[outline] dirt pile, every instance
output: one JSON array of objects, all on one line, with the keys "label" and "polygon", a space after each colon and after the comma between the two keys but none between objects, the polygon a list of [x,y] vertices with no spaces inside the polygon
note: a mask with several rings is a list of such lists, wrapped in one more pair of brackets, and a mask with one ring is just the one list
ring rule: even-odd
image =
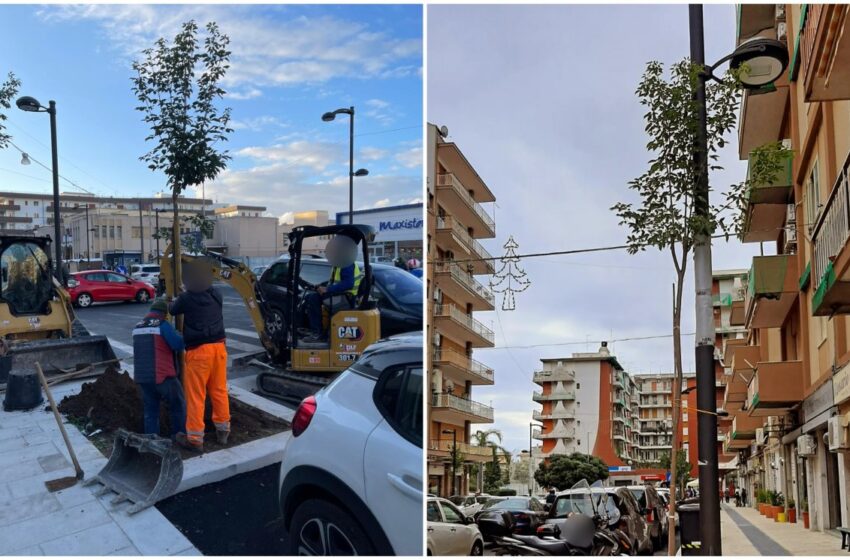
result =
[{"label": "dirt pile", "polygon": [[[71,420],[91,431],[98,428],[104,430],[98,437],[111,445],[112,432],[119,427],[136,432],[143,432],[143,408],[141,391],[130,375],[111,368],[94,381],[83,384],[79,394],[65,397],[58,405],[59,410]],[[218,445],[215,436],[215,427],[211,418],[211,403],[207,400],[205,415],[205,451],[209,452],[238,445],[286,430],[290,427],[286,422],[231,398],[230,402],[231,420],[231,436],[226,446]],[[160,412],[160,436],[170,437],[170,420],[166,406],[162,405]]]}]

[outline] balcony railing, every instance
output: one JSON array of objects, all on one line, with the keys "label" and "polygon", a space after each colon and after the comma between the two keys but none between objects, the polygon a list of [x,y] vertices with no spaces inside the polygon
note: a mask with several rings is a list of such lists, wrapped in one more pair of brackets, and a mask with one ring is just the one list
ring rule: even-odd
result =
[{"label": "balcony railing", "polygon": [[575,371],[561,368],[554,370],[547,370],[535,371],[533,374],[533,382],[538,383],[564,381],[575,381]]},{"label": "balcony railing", "polygon": [[494,370],[487,366],[459,352],[452,350],[439,349],[434,351],[434,362],[439,363],[446,362],[466,371],[491,383],[494,383]]},{"label": "balcony railing", "polygon": [[[468,458],[472,456],[477,457],[482,457],[490,458],[492,455],[492,447],[488,446],[478,446],[463,442],[457,442],[457,452]],[[451,453],[453,444],[451,440],[441,439],[443,440],[434,440],[430,441],[430,449]]]},{"label": "balcony railing", "polygon": [[554,391],[551,393],[545,395],[541,392],[534,391],[533,396],[533,401],[554,400],[575,400],[575,391]]},{"label": "balcony railing", "polygon": [[[843,164],[829,198],[813,230],[812,237],[814,248],[814,257],[812,263],[812,285],[816,290],[826,292],[831,286],[820,286],[831,266],[832,259],[838,255],[850,237],[850,170],[850,153]],[[813,307],[818,311],[819,304],[825,294],[816,294]]]},{"label": "balcony railing", "polygon": [[532,435],[534,439],[558,438],[563,439],[574,439],[576,436],[576,429],[557,429],[547,432],[537,429],[538,430],[533,430]]},{"label": "balcony railing", "polygon": [[481,283],[476,280],[473,275],[463,269],[460,265],[450,262],[438,262],[433,265],[435,274],[446,273],[450,274],[452,278],[471,292],[486,301],[491,306],[495,306],[495,298],[492,292]]},{"label": "balcony railing", "polygon": [[533,420],[540,421],[546,420],[567,419],[575,419],[575,413],[576,412],[564,409],[555,409],[547,413],[536,410],[532,413]]},{"label": "balcony railing", "polygon": [[816,61],[814,55],[814,51],[817,35],[817,31],[821,21],[824,10],[824,6],[820,4],[808,4],[806,7],[806,19],[800,37],[800,45],[801,67],[803,74],[804,83],[810,80],[808,78],[810,72],[814,70]]},{"label": "balcony railing", "polygon": [[494,343],[494,332],[475,319],[471,316],[465,313],[455,306],[450,304],[439,304],[434,306],[434,313],[435,317],[448,317],[460,323],[468,329],[474,332],[485,339],[492,344]]},{"label": "balcony railing", "polygon": [[465,228],[450,216],[438,216],[436,219],[436,229],[441,230],[449,229],[466,248],[470,252],[475,256],[485,259],[491,268],[493,267],[492,255],[476,240],[471,237]]},{"label": "balcony railing", "polygon": [[492,422],[494,418],[493,408],[486,405],[451,394],[442,394],[433,395],[432,406],[436,408],[448,408],[470,415],[486,419]]},{"label": "balcony railing", "polygon": [[473,198],[454,174],[442,174],[437,176],[437,187],[450,187],[475,213],[485,224],[491,234],[495,234],[495,222],[478,202],[473,199]]}]

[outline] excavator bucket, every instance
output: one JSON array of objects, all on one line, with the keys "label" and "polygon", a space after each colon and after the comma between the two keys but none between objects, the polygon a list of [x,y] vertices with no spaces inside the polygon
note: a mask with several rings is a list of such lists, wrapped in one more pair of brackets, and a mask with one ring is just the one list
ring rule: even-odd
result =
[{"label": "excavator bucket", "polygon": [[151,434],[138,434],[120,428],[116,435],[112,453],[106,465],[96,476],[86,481],[85,485],[99,484],[103,486],[96,494],[100,496],[112,492],[116,494],[111,503],[116,504],[128,500],[133,503],[127,510],[127,514],[134,514],[172,495],[180,484],[183,474],[183,466],[181,456],[170,440]]},{"label": "excavator bucket", "polygon": [[10,373],[14,371],[35,371],[35,362],[40,363],[49,381],[53,377],[87,369],[89,374],[96,375],[104,370],[106,365],[117,362],[116,356],[106,336],[87,336],[60,339],[47,339],[0,345],[0,389],[4,388]]}]

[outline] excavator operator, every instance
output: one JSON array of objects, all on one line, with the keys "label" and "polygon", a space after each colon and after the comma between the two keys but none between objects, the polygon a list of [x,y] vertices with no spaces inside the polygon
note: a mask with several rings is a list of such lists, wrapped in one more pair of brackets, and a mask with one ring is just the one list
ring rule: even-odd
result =
[{"label": "excavator operator", "polygon": [[362,278],[362,272],[359,266],[355,261],[357,249],[356,243],[349,237],[337,235],[328,242],[325,252],[328,260],[332,265],[331,275],[327,286],[320,286],[305,296],[305,306],[311,335],[302,339],[307,343],[325,342],[327,338],[322,323],[322,305],[326,302],[332,312],[354,308],[356,298]]}]

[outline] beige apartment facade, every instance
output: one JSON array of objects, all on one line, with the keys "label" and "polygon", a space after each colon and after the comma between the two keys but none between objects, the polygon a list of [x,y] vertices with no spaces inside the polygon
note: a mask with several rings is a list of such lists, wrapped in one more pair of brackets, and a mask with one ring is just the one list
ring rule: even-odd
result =
[{"label": "beige apartment facade", "polygon": [[494,347],[494,332],[474,317],[476,313],[495,309],[495,298],[489,289],[476,279],[476,275],[493,274],[493,260],[477,239],[495,237],[495,223],[481,204],[495,201],[494,195],[454,142],[449,142],[433,124],[427,126],[427,204],[428,220],[427,243],[428,276],[426,285],[428,326],[426,336],[426,358],[429,383],[427,464],[429,492],[444,496],[465,493],[470,490],[470,473],[478,473],[472,485],[480,489],[484,464],[492,459],[491,447],[477,445],[474,434],[494,421],[494,408],[474,400],[474,387],[494,384],[494,370],[472,358],[474,349]]}]

